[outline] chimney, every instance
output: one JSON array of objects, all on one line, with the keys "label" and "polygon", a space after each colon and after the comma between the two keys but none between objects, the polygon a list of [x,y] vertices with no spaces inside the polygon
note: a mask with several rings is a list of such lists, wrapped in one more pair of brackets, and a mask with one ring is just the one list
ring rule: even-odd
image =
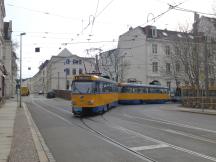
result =
[{"label": "chimney", "polygon": [[196,13],[198,12],[194,12],[194,23],[198,22],[199,18],[199,14]]},{"label": "chimney", "polygon": [[196,36],[198,32],[198,26],[199,16],[200,15],[195,12],[194,13],[194,19],[193,28],[193,32]]}]

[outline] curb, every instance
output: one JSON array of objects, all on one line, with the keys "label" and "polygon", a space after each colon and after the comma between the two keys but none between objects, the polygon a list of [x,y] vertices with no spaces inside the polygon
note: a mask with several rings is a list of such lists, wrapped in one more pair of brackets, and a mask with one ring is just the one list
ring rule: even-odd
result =
[{"label": "curb", "polygon": [[194,110],[180,109],[179,110],[179,111],[186,112],[195,113],[199,114],[212,115],[216,115],[216,112],[209,112],[204,109],[204,112],[202,109],[198,109],[201,111]]},{"label": "curb", "polygon": [[33,120],[31,115],[25,103],[23,103],[23,107],[25,112],[25,114],[27,118],[28,124],[30,128],[34,144],[37,151],[38,157],[40,162],[56,162],[52,154],[49,150],[49,149],[45,143],[45,142],[34,121]]}]

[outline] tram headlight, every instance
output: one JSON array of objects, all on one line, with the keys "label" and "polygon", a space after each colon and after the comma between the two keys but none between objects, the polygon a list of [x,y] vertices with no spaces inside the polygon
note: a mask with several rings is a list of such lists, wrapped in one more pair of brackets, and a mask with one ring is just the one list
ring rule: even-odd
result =
[{"label": "tram headlight", "polygon": [[95,103],[93,102],[95,101],[92,100],[88,101],[89,106],[90,105],[93,105]]}]

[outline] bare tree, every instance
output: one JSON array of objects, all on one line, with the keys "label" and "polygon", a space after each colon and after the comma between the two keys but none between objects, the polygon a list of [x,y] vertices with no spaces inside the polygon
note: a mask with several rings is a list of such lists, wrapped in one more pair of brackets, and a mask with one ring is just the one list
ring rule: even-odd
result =
[{"label": "bare tree", "polygon": [[100,63],[100,72],[101,70],[103,74],[107,75],[112,79],[116,81],[123,81],[124,79],[124,77],[129,67],[129,61],[125,59],[124,60],[124,56],[120,55],[118,49],[114,49],[100,54],[99,65]]},{"label": "bare tree", "polygon": [[166,52],[165,51],[166,55],[164,62],[164,63],[161,68],[161,72],[164,74],[165,78],[170,80],[174,80],[176,84],[176,87],[178,87],[180,82],[183,82],[183,84],[188,84],[193,87],[197,90],[194,94],[199,95],[198,94],[200,87],[200,73],[202,66],[202,60],[203,62],[202,55],[202,45],[200,45],[199,37],[197,37],[187,29],[189,27],[181,27],[182,32],[179,32],[173,33],[172,41],[171,39],[170,44],[171,46],[168,53],[168,47],[165,48]]}]

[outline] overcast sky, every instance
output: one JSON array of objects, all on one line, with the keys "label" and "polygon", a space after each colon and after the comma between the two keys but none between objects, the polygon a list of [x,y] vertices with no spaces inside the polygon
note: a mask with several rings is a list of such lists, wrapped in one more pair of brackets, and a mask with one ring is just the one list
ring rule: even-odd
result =
[{"label": "overcast sky", "polygon": [[[39,65],[44,61],[51,58],[51,56],[56,55],[63,49],[66,47],[74,54],[81,56],[88,56],[85,49],[94,48],[100,48],[104,51],[115,48],[117,46],[118,36],[127,31],[130,26],[134,27],[154,24],[158,29],[178,30],[180,25],[193,24],[193,13],[171,10],[162,16],[155,22],[152,21],[147,24],[147,20],[150,20],[165,11],[169,8],[168,4],[175,5],[184,2],[180,7],[207,13],[214,13],[214,7],[216,10],[216,5],[215,0],[60,0],[5,0],[6,16],[5,21],[12,20],[13,26],[13,41],[19,43],[19,35],[22,31],[27,33],[23,38],[23,78],[31,77],[37,73]],[[40,47],[41,49],[40,53],[35,53],[35,47]],[[18,47],[17,52],[19,58],[19,49]],[[94,16],[96,18],[92,24]],[[99,43],[90,43],[92,42],[101,42]],[[27,69],[31,66],[31,70]]]}]

